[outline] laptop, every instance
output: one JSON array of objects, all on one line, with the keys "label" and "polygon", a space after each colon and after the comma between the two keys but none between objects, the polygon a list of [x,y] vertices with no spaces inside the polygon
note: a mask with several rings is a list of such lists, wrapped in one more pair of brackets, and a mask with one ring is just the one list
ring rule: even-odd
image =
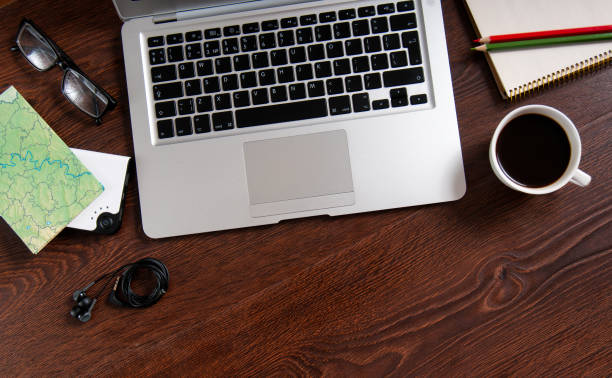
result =
[{"label": "laptop", "polygon": [[265,0],[241,2],[222,0],[195,1],[113,0],[123,22],[122,37],[142,221],[146,235],[157,238],[276,223],[288,219],[324,215],[333,216],[457,200],[465,194],[465,180],[440,0],[387,0],[343,1]]}]

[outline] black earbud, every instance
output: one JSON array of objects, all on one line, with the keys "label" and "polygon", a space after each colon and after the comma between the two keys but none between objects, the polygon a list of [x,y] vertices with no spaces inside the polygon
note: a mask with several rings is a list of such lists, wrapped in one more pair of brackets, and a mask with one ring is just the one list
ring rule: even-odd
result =
[{"label": "black earbud", "polygon": [[77,304],[70,310],[70,315],[76,318],[82,322],[87,322],[91,317],[91,312],[95,304],[96,299],[92,299],[87,296],[86,291],[88,289],[96,282],[94,281],[86,286],[84,289],[77,290],[73,293],[72,298]]}]

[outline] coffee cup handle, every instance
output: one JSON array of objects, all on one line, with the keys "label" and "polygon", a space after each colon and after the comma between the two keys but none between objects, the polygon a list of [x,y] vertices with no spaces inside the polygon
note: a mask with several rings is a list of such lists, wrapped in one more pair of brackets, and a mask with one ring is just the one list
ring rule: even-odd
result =
[{"label": "coffee cup handle", "polygon": [[578,169],[574,174],[570,180],[573,183],[582,187],[588,186],[591,180],[591,176],[582,171]]}]

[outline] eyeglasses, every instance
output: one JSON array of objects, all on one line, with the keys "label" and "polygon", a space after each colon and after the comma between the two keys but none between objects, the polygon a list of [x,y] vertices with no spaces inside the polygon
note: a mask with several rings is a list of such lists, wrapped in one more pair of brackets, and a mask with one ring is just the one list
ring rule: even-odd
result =
[{"label": "eyeglasses", "polygon": [[16,45],[11,50],[20,52],[34,68],[40,71],[47,71],[56,65],[64,71],[61,87],[61,91],[66,98],[81,111],[94,118],[97,125],[101,124],[101,117],[116,106],[117,102],[113,97],[89,79],[65,53],[48,37],[28,19],[22,20],[16,39]]}]

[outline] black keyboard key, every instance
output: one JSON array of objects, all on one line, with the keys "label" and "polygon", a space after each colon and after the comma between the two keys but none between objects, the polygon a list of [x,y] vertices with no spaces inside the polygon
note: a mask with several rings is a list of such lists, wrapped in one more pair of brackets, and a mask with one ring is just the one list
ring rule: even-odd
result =
[{"label": "black keyboard key", "polygon": [[176,62],[181,61],[184,59],[183,52],[183,47],[181,46],[173,46],[167,48],[167,54],[168,62]]},{"label": "black keyboard key", "polygon": [[285,86],[276,86],[270,88],[270,96],[271,100],[273,103],[286,101],[287,99],[287,91]]},{"label": "black keyboard key", "polygon": [[234,128],[233,115],[231,111],[223,112],[213,113],[212,118],[213,130],[216,131],[228,130]]},{"label": "black keyboard key", "polygon": [[186,58],[190,60],[193,59],[198,59],[202,58],[202,51],[201,44],[199,43],[195,43],[193,44],[189,44],[185,46],[185,52]]},{"label": "black keyboard key", "polygon": [[223,28],[223,36],[226,36],[224,37],[239,35],[240,33],[240,26],[238,25],[234,25],[230,26],[227,26]]},{"label": "black keyboard key", "polygon": [[214,97],[214,102],[216,111],[217,110],[223,110],[231,108],[231,99],[230,94],[226,93],[221,93],[223,94],[216,94]]},{"label": "black keyboard key", "polygon": [[151,66],[152,65],[161,64],[166,62],[164,49],[154,49],[149,51],[149,57]]},{"label": "black keyboard key", "polygon": [[243,34],[255,33],[259,32],[259,23],[255,22],[253,23],[249,23],[242,25],[242,30]]},{"label": "black keyboard key", "polygon": [[267,70],[262,70],[258,72],[259,81],[259,85],[262,86],[276,84],[276,80],[275,76],[274,69],[265,69]]},{"label": "black keyboard key", "polygon": [[266,52],[258,52],[260,53],[256,53],[252,54],[252,65],[254,69],[263,68],[264,68],[269,66],[268,53]]},{"label": "black keyboard key", "polygon": [[376,54],[371,56],[371,64],[372,70],[383,70],[388,68],[389,66],[388,61],[387,54],[383,53],[381,54]]},{"label": "black keyboard key", "polygon": [[404,13],[406,14],[401,14],[390,16],[391,31],[396,31],[416,28],[416,18],[415,13]]},{"label": "black keyboard key", "polygon": [[313,42],[313,33],[312,28],[309,27],[307,28],[296,29],[296,40],[298,44],[305,44]]},{"label": "black keyboard key", "polygon": [[290,99],[293,100],[303,99],[306,98],[306,92],[305,85],[302,83],[295,83],[297,84],[293,84],[289,85],[289,91]]},{"label": "black keyboard key", "polygon": [[298,47],[290,48],[289,51],[289,57],[290,61],[292,64],[301,63],[306,61],[306,51],[304,47],[300,46]]},{"label": "black keyboard key", "polygon": [[388,27],[387,18],[385,17],[378,17],[376,18],[372,18],[370,21],[371,26],[371,30],[373,34],[383,33],[388,31]]},{"label": "black keyboard key", "polygon": [[313,78],[313,72],[312,65],[310,64],[304,64],[300,65],[297,65],[295,68],[297,80],[300,81],[309,80]]},{"label": "black keyboard key", "polygon": [[291,46],[295,44],[295,42],[293,30],[282,30],[284,31],[279,31],[277,35],[278,39],[278,46],[281,47]]},{"label": "black keyboard key", "polygon": [[359,73],[366,72],[370,70],[369,64],[369,60],[367,56],[361,56],[357,57],[352,58],[352,65],[354,74],[355,73]]},{"label": "black keyboard key", "polygon": [[372,73],[364,75],[364,85],[366,90],[371,90],[381,88],[382,86],[381,78],[379,73]]},{"label": "black keyboard key", "polygon": [[202,40],[202,32],[199,30],[195,31],[192,31],[185,33],[185,38],[187,42],[199,41]]},{"label": "black keyboard key", "polygon": [[317,42],[327,41],[332,39],[332,33],[331,26],[329,25],[320,25],[315,27],[315,38]]},{"label": "black keyboard key", "polygon": [[281,67],[277,69],[278,82],[281,83],[286,83],[295,81],[293,69],[293,67],[289,66],[284,66],[286,67]]},{"label": "black keyboard key", "polygon": [[207,93],[215,93],[220,91],[219,81],[218,77],[214,76],[212,77],[208,77],[203,79],[204,92]]},{"label": "black keyboard key", "polygon": [[208,59],[210,60],[202,60],[197,62],[196,65],[197,72],[198,76],[205,76],[212,75],[213,73],[213,64],[212,60]]},{"label": "black keyboard key", "polygon": [[264,33],[259,35],[259,39],[260,49],[266,49],[275,48],[276,46],[276,41],[275,34],[273,33]]},{"label": "black keyboard key", "polygon": [[334,79],[329,79],[326,81],[327,93],[329,95],[331,95],[340,94],[344,92],[344,88],[342,79],[338,78],[332,78]]},{"label": "black keyboard key", "polygon": [[370,102],[368,93],[360,93],[358,94],[354,94],[350,97],[352,97],[353,112],[360,112],[369,111],[370,109]]},{"label": "black keyboard key", "polygon": [[197,112],[200,113],[212,111],[213,107],[212,100],[212,96],[204,96],[196,98],[196,104]]},{"label": "black keyboard key", "polygon": [[329,99],[329,105],[330,115],[338,115],[347,114],[351,112],[351,104],[350,97],[347,95],[343,96],[331,97]]},{"label": "black keyboard key", "polygon": [[379,4],[377,7],[377,13],[380,15],[394,13],[395,11],[395,7],[393,3],[387,3],[385,4]]},{"label": "black keyboard key", "polygon": [[300,17],[300,25],[303,26],[315,24],[317,23],[317,18],[315,14],[311,14],[309,15],[305,15]]},{"label": "black keyboard key", "polygon": [[257,85],[256,74],[253,70],[248,72],[244,72],[240,74],[240,78],[241,88],[249,88],[256,87]]},{"label": "black keyboard key", "polygon": [[171,117],[176,115],[175,102],[173,101],[168,101],[166,102],[159,102],[155,104],[155,109],[156,117],[158,118],[162,118]]},{"label": "black keyboard key", "polygon": [[342,42],[336,41],[338,42],[330,42],[326,44],[327,57],[330,58],[334,58],[341,57],[344,55]]},{"label": "black keyboard key", "polygon": [[228,39],[224,39],[222,42],[223,51],[226,55],[238,53],[239,49],[238,38],[230,38]]},{"label": "black keyboard key", "polygon": [[347,38],[351,36],[351,27],[349,22],[339,22],[341,23],[336,23],[333,25],[334,37],[334,38],[338,39]]},{"label": "black keyboard key", "polygon": [[237,55],[232,58],[234,66],[234,70],[237,71],[241,71],[250,69],[250,58],[248,54],[245,54],[241,55]]},{"label": "black keyboard key", "polygon": [[389,34],[383,36],[383,45],[385,50],[390,50],[399,49],[400,47],[400,42],[399,35],[397,34]]},{"label": "black keyboard key", "polygon": [[390,56],[391,67],[394,68],[403,67],[408,65],[408,59],[405,51],[401,50],[402,51],[396,51],[391,53]]},{"label": "black keyboard key", "polygon": [[343,59],[333,60],[334,71],[334,75],[338,76],[343,75],[349,74],[351,73],[350,60],[347,58]]},{"label": "black keyboard key", "polygon": [[224,58],[219,58],[215,59],[215,72],[218,74],[227,73],[231,71],[232,70],[231,63],[231,58],[227,57],[222,57]]},{"label": "black keyboard key", "polygon": [[391,104],[392,107],[400,107],[407,106],[408,104],[407,89],[402,87],[403,88],[398,88],[392,89],[390,90]]},{"label": "black keyboard key", "polygon": [[362,91],[363,89],[362,83],[361,76],[349,76],[345,78],[345,87],[347,92],[351,92]]},{"label": "black keyboard key", "polygon": [[315,45],[309,45],[308,48],[308,56],[310,61],[320,60],[325,58],[325,49],[323,44],[317,44]]},{"label": "black keyboard key", "polygon": [[221,81],[223,90],[226,91],[230,91],[238,89],[238,76],[235,74],[228,74],[230,75],[225,75],[221,77]]},{"label": "black keyboard key", "polygon": [[415,9],[414,1],[410,0],[411,1],[402,1],[397,3],[397,9],[399,12],[412,11]]},{"label": "black keyboard key", "polygon": [[416,95],[410,96],[410,104],[412,105],[416,105],[423,104],[427,103],[427,95],[425,94],[418,94],[420,95]]},{"label": "black keyboard key", "polygon": [[381,46],[380,36],[371,36],[373,37],[368,37],[364,39],[364,49],[366,53],[371,53],[381,51],[382,47]]},{"label": "black keyboard key", "polygon": [[260,105],[265,104],[269,102],[268,97],[268,92],[266,88],[256,88],[258,89],[254,89],[251,91],[252,101],[253,105]]},{"label": "black keyboard key", "polygon": [[265,31],[269,31],[279,29],[278,20],[267,20],[269,21],[264,21],[260,24],[262,24],[262,30]]},{"label": "black keyboard key", "polygon": [[312,81],[307,84],[308,96],[311,97],[320,97],[325,95],[325,90],[324,83],[321,79],[317,81]]},{"label": "black keyboard key", "polygon": [[154,98],[156,101],[180,97],[183,97],[182,82],[173,82],[171,83],[154,85],[153,88]]},{"label": "black keyboard key", "polygon": [[173,80],[175,80],[177,77],[175,65],[168,65],[164,66],[155,67],[151,68],[151,75],[153,83]]},{"label": "black keyboard key", "polygon": [[187,99],[182,99],[178,100],[178,111],[179,115],[191,114],[195,112],[193,99],[189,98]]},{"label": "black keyboard key", "polygon": [[387,71],[383,73],[383,81],[385,87],[391,87],[411,84],[420,83],[424,82],[424,73],[422,67],[417,67],[415,68],[410,68],[394,70]]},{"label": "black keyboard key", "polygon": [[349,40],[345,40],[345,51],[346,55],[358,55],[363,53],[362,45],[361,43],[361,39],[353,39]]},{"label": "black keyboard key", "polygon": [[212,28],[214,29],[209,29],[205,30],[204,34],[206,39],[212,39],[221,37],[221,29],[219,28]]},{"label": "black keyboard key", "polygon": [[359,17],[367,17],[376,15],[376,11],[374,7],[375,6],[368,6],[364,7],[358,8],[358,13]]},{"label": "black keyboard key", "polygon": [[384,99],[380,100],[376,100],[372,102],[372,107],[374,110],[378,110],[385,109],[389,108],[389,100],[387,99]]},{"label": "black keyboard key", "polygon": [[272,65],[275,66],[286,65],[288,61],[287,59],[287,55],[286,50],[282,49],[280,50],[274,50],[270,52],[270,60]]},{"label": "black keyboard key", "polygon": [[199,95],[202,93],[201,82],[198,78],[194,80],[190,80],[186,81],[184,85],[185,87],[185,92],[186,96],[192,96]]},{"label": "black keyboard key", "polygon": [[356,18],[356,13],[355,9],[346,9],[338,11],[338,15],[340,20],[345,20],[352,19]]},{"label": "black keyboard key", "polygon": [[175,44],[182,43],[183,41],[183,35],[179,33],[180,34],[173,34],[166,36],[166,40],[167,44]]},{"label": "black keyboard key", "polygon": [[403,47],[408,49],[410,64],[413,65],[417,65],[422,64],[421,52],[419,44],[418,31],[412,31],[410,32],[406,32],[402,33],[402,37]]},{"label": "black keyboard key", "polygon": [[155,47],[164,45],[164,40],[163,36],[157,36],[153,37],[149,37],[148,40],[148,47]]},{"label": "black keyboard key", "polygon": [[181,117],[183,118],[179,118],[175,119],[176,133],[177,136],[181,136],[190,135],[193,133],[191,125],[191,117]]},{"label": "black keyboard key", "polygon": [[247,91],[237,91],[239,92],[235,92],[232,94],[234,105],[234,107],[238,108],[239,107],[245,107],[250,105],[250,99],[249,92]]},{"label": "black keyboard key", "polygon": [[288,28],[297,27],[298,25],[298,21],[297,17],[292,17],[288,18],[285,18],[281,19],[281,27],[284,28]]},{"label": "black keyboard key", "polygon": [[220,55],[221,53],[219,41],[214,41],[205,42],[204,45],[204,53],[206,57],[212,57]]},{"label": "black keyboard key", "polygon": [[322,62],[318,62],[314,64],[315,70],[315,74],[316,78],[323,78],[332,76],[331,63],[328,61],[324,61]]},{"label": "black keyboard key", "polygon": [[328,116],[327,105],[325,99],[315,99],[313,100],[299,101],[252,108],[242,109],[236,111],[236,120],[238,128],[256,126],[311,119]]},{"label": "black keyboard key", "polygon": [[194,117],[193,119],[194,129],[196,134],[206,133],[211,131],[210,122],[210,117],[207,113],[203,115],[199,115]]},{"label": "black keyboard key", "polygon": [[241,48],[242,52],[246,52],[253,51],[257,50],[257,37],[254,35],[250,35],[248,36],[244,36],[240,38],[240,40]]},{"label": "black keyboard key", "polygon": [[174,135],[173,121],[170,119],[166,120],[162,120],[157,122],[158,138],[161,139],[173,137]]},{"label": "black keyboard key", "polygon": [[352,26],[353,36],[361,36],[370,34],[369,25],[368,21],[366,20],[357,20],[352,22]]},{"label": "black keyboard key", "polygon": [[319,14],[319,22],[321,23],[325,23],[332,22],[336,21],[336,13],[332,11],[333,12],[327,12]]},{"label": "black keyboard key", "polygon": [[194,64],[191,62],[186,62],[178,65],[178,71],[180,79],[191,78],[195,76]]}]

